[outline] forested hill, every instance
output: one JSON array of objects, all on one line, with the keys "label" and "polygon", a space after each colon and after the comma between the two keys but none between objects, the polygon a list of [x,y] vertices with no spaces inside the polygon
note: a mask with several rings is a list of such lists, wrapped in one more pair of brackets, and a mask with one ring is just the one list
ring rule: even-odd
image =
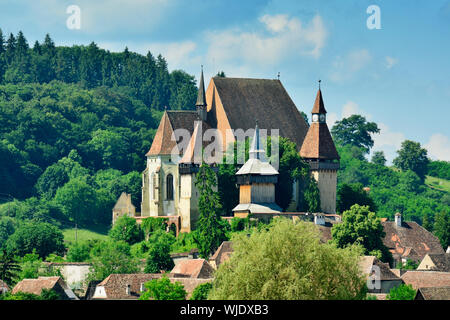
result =
[{"label": "forested hill", "polygon": [[[88,46],[56,47],[48,34],[42,43],[36,42],[31,49],[22,32],[6,37],[0,32],[0,191],[1,197],[23,199],[33,196],[40,196],[38,180],[41,176],[41,188],[52,186],[55,190],[69,180],[68,176],[54,174],[55,181],[47,181],[49,171],[54,171],[59,160],[66,159],[72,150],[76,153],[77,162],[93,176],[100,170],[115,169],[122,174],[142,171],[145,165],[144,156],[150,146],[162,112],[166,106],[171,109],[189,109],[194,107],[197,90],[194,77],[180,70],[169,72],[166,60],[160,55],[155,58],[150,52],[145,56],[125,50],[119,54],[100,49],[94,42]],[[110,198],[116,197],[117,191]]]}]

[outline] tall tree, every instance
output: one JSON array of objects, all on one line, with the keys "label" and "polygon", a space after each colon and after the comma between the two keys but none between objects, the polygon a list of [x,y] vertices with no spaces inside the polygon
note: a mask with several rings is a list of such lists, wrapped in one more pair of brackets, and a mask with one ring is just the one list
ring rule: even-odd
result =
[{"label": "tall tree", "polygon": [[387,160],[386,159],[383,151],[377,151],[373,154],[371,162],[378,165],[385,166]]},{"label": "tall tree", "polygon": [[348,210],[343,213],[343,218],[342,222],[333,226],[331,230],[333,242],[339,247],[343,248],[348,245],[357,244],[364,246],[366,256],[367,255],[374,255],[383,261],[391,263],[392,261],[392,256],[382,240],[385,235],[381,222],[374,212],[371,212],[368,206],[362,206],[355,204]]},{"label": "tall tree", "polygon": [[290,220],[283,218],[277,218],[266,228],[252,232],[249,236],[245,234],[237,234],[233,240],[233,254],[227,263],[220,265],[215,275],[212,291],[208,294],[208,299],[229,300],[328,300],[341,300],[362,299],[365,295],[366,282],[358,267],[360,249],[355,247],[341,249],[331,244],[324,244],[320,242],[320,234],[314,224],[301,221],[295,224]]},{"label": "tall tree", "polygon": [[13,253],[9,253],[5,250],[3,250],[0,256],[0,279],[9,285],[12,285],[14,280],[21,269],[20,266],[15,259]]},{"label": "tall tree", "polygon": [[334,139],[337,143],[344,145],[350,145],[363,148],[367,154],[374,145],[373,137],[370,135],[381,132],[376,123],[372,122],[368,122],[365,117],[360,115],[355,114],[336,122],[331,131]]},{"label": "tall tree", "polygon": [[437,212],[435,217],[435,221],[433,231],[434,229],[434,234],[438,237],[443,248],[446,249],[450,246],[450,221],[449,214],[448,214],[444,212]]},{"label": "tall tree", "polygon": [[404,171],[411,170],[417,174],[423,182],[425,180],[425,176],[428,170],[429,159],[427,155],[427,150],[421,147],[420,143],[408,140],[404,140],[406,141],[402,142],[401,149],[397,151],[398,155],[393,161],[394,165],[398,168]]},{"label": "tall tree", "polygon": [[218,248],[223,241],[227,240],[224,224],[220,217],[221,209],[220,199],[218,193],[215,189],[217,185],[216,176],[213,170],[204,162],[200,167],[196,177],[195,185],[199,192],[198,206],[199,210],[199,217],[195,232],[195,239],[198,245],[200,256],[206,259]]}]

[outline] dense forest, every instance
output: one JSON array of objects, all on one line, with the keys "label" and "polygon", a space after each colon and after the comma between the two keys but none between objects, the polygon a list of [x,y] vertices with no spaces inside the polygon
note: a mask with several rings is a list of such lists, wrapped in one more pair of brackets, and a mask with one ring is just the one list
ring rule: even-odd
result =
[{"label": "dense forest", "polygon": [[194,109],[197,90],[195,78],[181,70],[169,72],[166,60],[160,54],[155,58],[150,52],[145,56],[130,52],[126,49],[120,53],[113,53],[100,49],[94,42],[87,46],[57,47],[48,34],[42,43],[36,41],[31,49],[22,32],[5,38],[0,29],[0,205],[0,231],[11,230],[11,218],[15,222],[27,219],[50,222],[61,227],[74,226],[74,221],[86,226],[98,223],[109,225],[111,217],[111,208],[122,191],[131,192],[136,205],[140,204],[141,172],[145,165],[144,155],[149,149],[164,109]]}]

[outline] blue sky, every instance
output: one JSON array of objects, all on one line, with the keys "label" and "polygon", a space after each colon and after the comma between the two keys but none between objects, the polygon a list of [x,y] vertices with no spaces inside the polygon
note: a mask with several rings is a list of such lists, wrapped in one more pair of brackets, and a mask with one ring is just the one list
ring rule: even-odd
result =
[{"label": "blue sky", "polygon": [[[404,139],[418,141],[427,148],[432,159],[450,160],[450,0],[417,1],[395,0],[324,0],[320,1],[278,0],[127,0],[69,0],[0,0],[0,27],[5,33],[23,31],[30,44],[37,40],[42,41],[46,33],[50,33],[57,45],[88,44],[93,40],[101,47],[113,51],[122,51],[127,45],[130,50],[144,54],[149,50],[155,54],[161,53],[167,58],[170,69],[182,69],[198,77],[200,65],[204,65],[207,80],[221,69],[230,77],[273,78],[280,72],[282,82],[300,110],[310,113],[317,89],[317,80],[322,79],[322,88],[329,124],[353,113],[362,114],[379,125],[382,133],[374,136],[375,142],[374,150],[383,150],[391,162]],[[81,30],[71,30],[66,27],[67,14],[66,10],[69,5],[78,5],[81,10]],[[381,29],[368,30],[366,22],[370,15],[365,11],[372,4],[380,7]]]}]

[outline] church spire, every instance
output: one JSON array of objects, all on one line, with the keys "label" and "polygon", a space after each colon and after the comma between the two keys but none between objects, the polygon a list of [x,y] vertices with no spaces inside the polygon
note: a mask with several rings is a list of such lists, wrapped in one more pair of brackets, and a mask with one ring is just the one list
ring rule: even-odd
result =
[{"label": "church spire", "polygon": [[319,83],[319,88],[317,93],[315,102],[312,110],[312,114],[326,114],[327,112],[324,106],[324,104],[320,87],[320,81]]},{"label": "church spire", "polygon": [[258,125],[258,121],[256,119],[256,123],[252,144],[249,151],[249,158],[252,159],[256,159],[263,160],[264,162],[265,158],[264,156],[265,152],[264,149],[261,147],[259,131]]},{"label": "church spire", "polygon": [[197,99],[196,104],[196,108],[199,116],[201,120],[206,121],[207,112],[206,108],[207,106],[206,99],[204,82],[203,69],[203,65],[202,65],[200,81],[199,82],[199,87]]}]

